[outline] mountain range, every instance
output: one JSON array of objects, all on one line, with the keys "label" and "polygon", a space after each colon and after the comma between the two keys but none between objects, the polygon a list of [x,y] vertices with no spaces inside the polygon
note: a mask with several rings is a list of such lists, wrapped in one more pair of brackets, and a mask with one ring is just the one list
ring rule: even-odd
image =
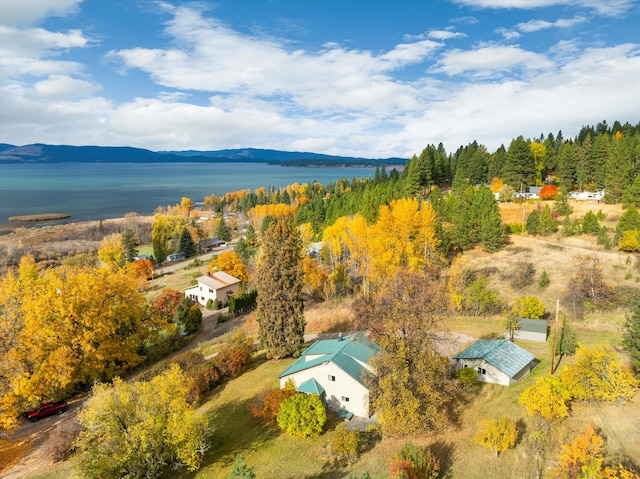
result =
[{"label": "mountain range", "polygon": [[293,152],[251,148],[202,151],[193,150],[179,151],[158,151],[129,147],[78,146],[37,144],[18,146],[1,143],[0,148],[0,164],[17,163],[53,163],[70,162],[91,163],[95,162],[116,163],[155,163],[178,162],[245,162],[279,164],[285,166],[324,167],[357,166],[369,167],[380,166],[403,166],[408,159],[398,158],[375,159],[338,156],[307,152]]}]

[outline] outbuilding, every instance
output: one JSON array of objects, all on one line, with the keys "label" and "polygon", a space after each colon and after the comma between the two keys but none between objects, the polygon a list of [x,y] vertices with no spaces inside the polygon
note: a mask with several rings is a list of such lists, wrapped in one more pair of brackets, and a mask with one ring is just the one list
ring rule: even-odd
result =
[{"label": "outbuilding", "polygon": [[[540,319],[518,318],[517,320],[519,327],[512,331],[512,339],[516,340],[520,340],[540,342],[546,342],[548,335],[548,324],[546,320]],[[505,336],[506,339],[511,339],[511,334],[506,331]]]},{"label": "outbuilding", "polygon": [[477,372],[478,381],[508,386],[514,384],[528,374],[538,362],[532,354],[508,340],[482,340],[475,343],[454,357],[456,371],[466,368],[472,368]]}]

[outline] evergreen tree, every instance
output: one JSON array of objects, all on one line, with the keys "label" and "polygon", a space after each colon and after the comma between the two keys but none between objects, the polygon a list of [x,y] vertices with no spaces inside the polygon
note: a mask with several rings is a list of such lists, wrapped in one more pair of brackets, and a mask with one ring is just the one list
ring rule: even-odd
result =
[{"label": "evergreen tree", "polygon": [[631,169],[632,165],[630,152],[625,139],[621,137],[617,139],[612,139],[611,154],[606,168],[605,185],[605,203],[617,203],[621,202],[623,193],[629,185]]},{"label": "evergreen tree", "polygon": [[637,376],[640,376],[640,298],[637,297],[626,318],[626,321],[624,326],[623,345],[627,350],[631,358],[632,365]]},{"label": "evergreen tree", "polygon": [[229,477],[231,479],[256,479],[255,470],[255,466],[251,467],[247,465],[244,455],[238,454],[235,458],[234,465]]},{"label": "evergreen tree", "polygon": [[221,218],[218,224],[216,231],[216,237],[221,240],[227,242],[231,241],[232,237],[231,232],[224,218]]},{"label": "evergreen tree", "polygon": [[597,235],[600,230],[600,226],[597,217],[592,211],[588,211],[585,215],[583,219],[582,226],[582,231],[584,234]]},{"label": "evergreen tree", "polygon": [[556,197],[554,207],[556,213],[561,216],[567,216],[571,214],[573,210],[569,202],[569,196],[567,190],[564,186],[561,186]]},{"label": "evergreen tree", "polygon": [[526,227],[527,232],[534,235],[538,234],[539,230],[540,220],[540,216],[536,209],[529,214],[527,218]]},{"label": "evergreen tree", "polygon": [[187,331],[194,332],[199,331],[202,325],[202,320],[203,316],[202,312],[198,306],[194,305],[190,307],[184,322],[184,326]]},{"label": "evergreen tree", "polygon": [[574,354],[578,346],[576,333],[565,318],[562,323],[560,331],[556,340],[556,349],[555,354],[562,356],[568,355],[569,356]]},{"label": "evergreen tree", "polygon": [[558,230],[558,226],[557,222],[553,217],[549,205],[546,205],[540,214],[540,219],[538,229],[538,233],[544,236],[550,235]]},{"label": "evergreen tree", "polygon": [[256,316],[259,327],[260,342],[267,350],[267,358],[280,358],[299,355],[304,345],[304,330],[305,324],[303,310],[303,275],[300,240],[296,228],[282,220],[276,220],[267,230],[264,236],[260,262],[257,269],[257,283],[258,295]]},{"label": "evergreen tree", "polygon": [[133,230],[127,227],[123,232],[121,241],[125,252],[125,262],[133,262],[138,253],[137,247],[138,245],[138,241]]},{"label": "evergreen tree", "polygon": [[557,175],[559,178],[561,183],[567,190],[571,190],[575,182],[575,168],[577,160],[577,146],[572,143],[564,143],[560,148],[558,154],[558,160]]},{"label": "evergreen tree", "polygon": [[511,141],[506,156],[502,176],[505,183],[510,185],[518,190],[522,187],[525,188],[533,184],[535,172],[535,160],[528,141],[521,136]]},{"label": "evergreen tree", "polygon": [[193,256],[197,253],[196,246],[190,233],[188,228],[184,227],[180,235],[179,243],[177,252],[183,252],[187,258]]},{"label": "evergreen tree", "polygon": [[606,134],[599,134],[594,139],[592,147],[592,160],[594,171],[594,178],[598,189],[603,189],[605,186],[606,168],[610,157],[610,145],[609,136]]},{"label": "evergreen tree", "polygon": [[640,207],[640,174],[637,174],[634,180],[624,192],[622,199],[622,204],[623,208],[626,208],[633,203],[636,207]]},{"label": "evergreen tree", "polygon": [[633,203],[625,211],[621,216],[616,227],[616,231],[614,239],[614,244],[618,244],[623,235],[624,231],[633,230],[640,230],[640,215],[636,207]]},{"label": "evergreen tree", "polygon": [[488,252],[494,252],[499,250],[504,246],[505,232],[498,205],[493,194],[489,188],[482,186],[475,195],[474,202],[475,214],[479,221],[479,239],[484,250]]}]

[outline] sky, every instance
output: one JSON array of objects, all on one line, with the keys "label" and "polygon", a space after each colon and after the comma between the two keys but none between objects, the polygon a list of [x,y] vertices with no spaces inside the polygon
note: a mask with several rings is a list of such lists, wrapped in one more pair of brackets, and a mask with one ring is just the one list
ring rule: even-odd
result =
[{"label": "sky", "polygon": [[532,139],[562,130],[565,138],[577,135],[581,127],[603,121],[640,122],[640,0],[230,0],[204,1],[146,0],[0,0],[0,143],[22,145],[34,143],[138,147],[153,150],[210,150],[253,147],[372,158],[409,157],[440,141],[449,153],[476,140],[492,151],[520,135]]}]

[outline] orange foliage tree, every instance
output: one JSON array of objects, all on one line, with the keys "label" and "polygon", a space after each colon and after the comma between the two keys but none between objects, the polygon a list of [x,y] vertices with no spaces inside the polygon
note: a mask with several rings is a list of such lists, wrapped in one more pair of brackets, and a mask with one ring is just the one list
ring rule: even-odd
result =
[{"label": "orange foliage tree", "polygon": [[540,199],[545,200],[555,199],[557,197],[559,190],[557,189],[559,188],[554,185],[547,185],[542,188],[542,189],[539,194]]},{"label": "orange foliage tree", "polygon": [[226,251],[217,256],[212,258],[207,268],[209,273],[213,273],[217,271],[222,271],[240,280],[242,284],[247,284],[249,280],[249,275],[247,266],[243,263],[241,258],[233,251]]}]

